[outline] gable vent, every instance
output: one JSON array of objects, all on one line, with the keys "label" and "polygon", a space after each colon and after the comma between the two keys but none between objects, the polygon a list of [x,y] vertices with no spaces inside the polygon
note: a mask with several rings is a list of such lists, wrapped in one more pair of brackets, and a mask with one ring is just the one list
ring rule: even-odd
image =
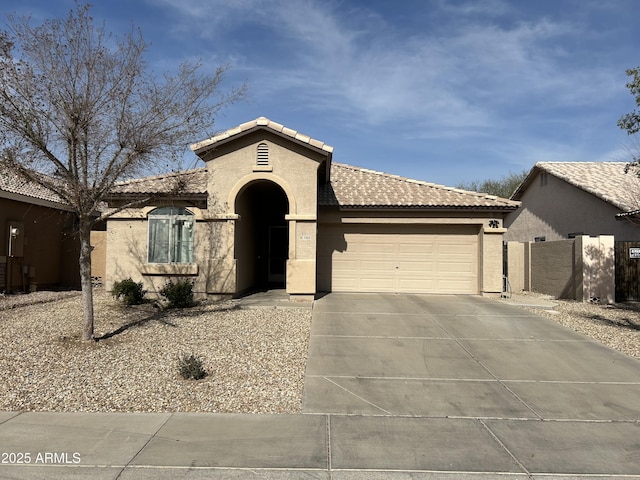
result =
[{"label": "gable vent", "polygon": [[269,156],[268,145],[265,143],[260,143],[257,147],[257,157],[256,166],[269,166]]}]

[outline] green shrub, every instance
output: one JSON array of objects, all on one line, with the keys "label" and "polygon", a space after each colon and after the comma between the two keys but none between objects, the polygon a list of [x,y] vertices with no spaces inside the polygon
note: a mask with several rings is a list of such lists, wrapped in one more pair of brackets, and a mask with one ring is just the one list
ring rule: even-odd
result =
[{"label": "green shrub", "polygon": [[178,308],[183,308],[193,306],[194,302],[193,291],[193,282],[186,280],[180,280],[176,282],[170,281],[158,292],[169,301],[169,307]]},{"label": "green shrub", "polygon": [[125,305],[137,305],[143,303],[146,291],[143,288],[143,282],[137,283],[130,278],[127,279],[114,283],[112,291],[113,296],[118,299],[123,298]]},{"label": "green shrub", "polygon": [[178,357],[179,367],[179,373],[183,379],[190,379],[199,380],[207,376],[207,373],[203,366],[202,360],[192,354],[188,355],[184,354]]}]

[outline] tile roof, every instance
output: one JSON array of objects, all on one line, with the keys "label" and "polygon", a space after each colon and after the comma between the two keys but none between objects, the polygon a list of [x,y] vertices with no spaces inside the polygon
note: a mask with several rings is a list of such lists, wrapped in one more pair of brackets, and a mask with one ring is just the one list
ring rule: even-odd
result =
[{"label": "tile roof", "polygon": [[207,195],[207,169],[204,167],[196,169],[130,180],[121,182],[115,185],[111,192],[110,197],[132,195],[136,196],[157,195],[181,195],[185,196],[194,195]]},{"label": "tile roof", "polygon": [[309,145],[330,154],[333,152],[333,147],[328,145],[323,142],[310,137],[295,130],[286,127],[265,117],[260,117],[256,119],[245,123],[214,136],[209,139],[191,145],[191,149],[198,154],[202,153],[210,148],[215,144],[247,132],[260,128],[266,128],[272,130],[273,132],[292,139],[301,143]]},{"label": "tile roof", "polygon": [[[320,187],[318,205],[354,208],[473,208],[508,210],[515,210],[520,203],[490,195],[462,190],[342,164],[332,163],[331,182]],[[192,170],[122,182],[113,189],[111,197],[127,196],[162,195],[207,195],[207,172],[206,168]],[[176,186],[179,179],[182,188],[176,193]]]},{"label": "tile roof", "polygon": [[6,192],[24,197],[24,201],[34,201],[34,203],[52,203],[63,208],[67,206],[62,199],[56,194],[50,190],[38,184],[25,179],[14,172],[3,168],[0,172],[0,191]]},{"label": "tile roof", "polygon": [[491,195],[463,190],[352,166],[333,162],[332,167],[331,182],[321,187],[318,200],[321,205],[332,205],[355,208],[399,208],[403,207],[426,208],[472,208],[514,210],[519,206],[519,202],[509,200]]},{"label": "tile roof", "polygon": [[512,199],[519,200],[526,189],[538,172],[544,171],[617,207],[624,211],[638,209],[637,199],[640,195],[640,180],[632,172],[625,173],[626,162],[537,162],[527,177],[514,193]]}]

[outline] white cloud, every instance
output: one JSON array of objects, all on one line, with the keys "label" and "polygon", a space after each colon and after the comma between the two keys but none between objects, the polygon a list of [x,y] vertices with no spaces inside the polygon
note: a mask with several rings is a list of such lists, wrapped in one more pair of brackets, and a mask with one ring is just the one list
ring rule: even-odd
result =
[{"label": "white cloud", "polygon": [[513,10],[510,4],[502,0],[478,0],[458,2],[453,2],[450,0],[439,0],[438,5],[439,9],[450,14],[467,16],[472,15],[498,16],[507,14]]},{"label": "white cloud", "polygon": [[601,100],[615,90],[616,81],[608,71],[577,63],[563,46],[564,40],[589,35],[580,26],[543,17],[524,22],[498,23],[490,18],[513,13],[512,5],[502,1],[438,2],[437,6],[445,15],[439,28],[404,32],[403,27],[387,23],[378,13],[368,11],[366,5],[358,7],[310,0],[265,2],[257,0],[224,1],[176,0],[154,0],[155,4],[172,7],[183,19],[182,28],[202,37],[222,36],[225,31],[253,25],[270,31],[268,40],[288,45],[286,65],[266,59],[256,65],[237,55],[240,70],[256,80],[254,88],[272,95],[326,112],[335,112],[372,125],[402,123],[415,129],[415,134],[436,137],[479,133],[530,115],[530,111],[574,107]]}]

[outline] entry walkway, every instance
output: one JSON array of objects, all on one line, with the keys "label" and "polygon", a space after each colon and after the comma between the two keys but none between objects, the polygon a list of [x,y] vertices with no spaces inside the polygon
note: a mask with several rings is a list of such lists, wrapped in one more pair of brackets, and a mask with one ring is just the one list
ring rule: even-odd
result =
[{"label": "entry walkway", "polygon": [[640,362],[511,305],[477,297],[456,297],[332,294],[315,302],[302,415],[156,414],[0,413],[0,448],[3,458],[14,465],[0,464],[1,479],[282,479],[414,479],[425,480],[505,478],[509,479],[640,478]]}]

